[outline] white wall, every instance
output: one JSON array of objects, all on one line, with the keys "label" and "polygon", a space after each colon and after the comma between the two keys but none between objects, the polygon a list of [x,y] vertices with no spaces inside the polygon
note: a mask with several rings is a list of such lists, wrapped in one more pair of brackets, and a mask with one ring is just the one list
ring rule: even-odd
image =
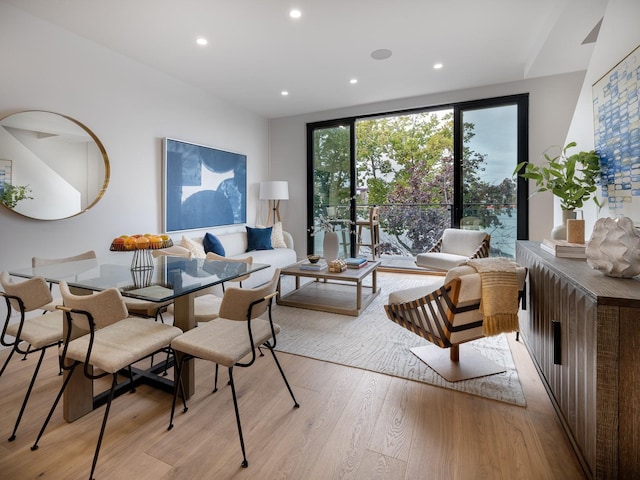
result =
[{"label": "white wall", "polygon": [[[271,178],[289,181],[290,200],[280,204],[284,227],[293,234],[298,255],[306,255],[306,123],[424,106],[433,106],[449,103],[518,94],[529,93],[529,161],[539,163],[542,153],[550,146],[563,144],[584,76],[584,72],[574,73],[459,91],[399,100],[312,114],[270,120],[271,154]],[[550,193],[531,196],[529,209],[530,223],[530,238],[536,241],[548,236],[553,226],[553,199]]]},{"label": "white wall", "polygon": [[118,235],[162,231],[162,138],[169,137],[245,154],[248,160],[248,197],[247,224],[254,224],[258,215],[258,183],[268,177],[268,123],[266,119],[231,105],[138,63],[4,4],[0,2],[0,58],[2,65],[0,80],[0,116],[27,109],[47,110],[71,116],[88,126],[100,139],[106,148],[111,164],[110,184],[103,199],[88,212],[72,218],[56,221],[38,221],[24,218],[0,206],[0,271],[30,265],[31,256],[52,257],[71,255],[93,248],[100,255],[107,254],[111,240]]},{"label": "white wall", "polygon": [[[592,85],[610,70],[640,44],[640,29],[638,25],[640,18],[640,0],[609,0],[597,42],[583,84],[567,138],[574,139],[583,150],[589,150],[594,149],[594,130],[592,96]],[[589,238],[597,218],[610,216],[609,210],[606,205],[599,213],[593,204],[584,209],[586,223],[585,236]],[[633,203],[626,205],[623,214],[640,223],[640,199],[633,196]],[[558,203],[556,210],[557,219],[560,215]]]}]

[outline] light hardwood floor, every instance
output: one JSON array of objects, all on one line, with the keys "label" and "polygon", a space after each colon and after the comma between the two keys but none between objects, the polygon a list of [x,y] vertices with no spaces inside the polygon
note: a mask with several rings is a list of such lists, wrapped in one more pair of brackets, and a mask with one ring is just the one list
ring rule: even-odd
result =
[{"label": "light hardwood floor", "polygon": [[[288,479],[292,480],[357,479],[557,479],[570,480],[584,477],[523,344],[515,342],[512,334],[509,339],[528,405],[524,408],[398,378],[286,354],[278,355],[302,408],[295,409],[270,356],[261,357],[251,369],[236,368],[235,375],[250,467],[243,469],[229,386],[225,386],[212,395],[213,365],[200,361],[196,362],[196,395],[190,400],[188,413],[177,412],[174,429],[167,432],[171,395],[146,386],[114,400],[96,473],[96,479]],[[25,362],[14,358],[0,381],[0,479],[87,479],[104,406],[71,424],[64,421],[59,407],[37,451],[29,450],[62,378],[57,375],[57,362],[54,351],[48,353],[16,441],[8,442],[18,408],[36,360],[34,355]],[[7,350],[0,352],[0,362],[6,357]]]}]

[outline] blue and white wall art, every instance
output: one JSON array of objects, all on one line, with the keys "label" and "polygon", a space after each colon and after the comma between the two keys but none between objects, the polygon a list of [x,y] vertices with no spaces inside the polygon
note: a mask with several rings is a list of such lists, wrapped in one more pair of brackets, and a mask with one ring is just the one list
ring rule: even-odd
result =
[{"label": "blue and white wall art", "polygon": [[246,223],[246,156],[192,143],[166,138],[164,148],[164,173],[165,231],[169,232]]},{"label": "blue and white wall art", "polygon": [[602,195],[606,198],[611,215],[628,215],[636,222],[640,221],[638,214],[632,215],[633,211],[637,212],[640,193],[640,45],[593,85],[595,149],[601,158],[602,176]]}]

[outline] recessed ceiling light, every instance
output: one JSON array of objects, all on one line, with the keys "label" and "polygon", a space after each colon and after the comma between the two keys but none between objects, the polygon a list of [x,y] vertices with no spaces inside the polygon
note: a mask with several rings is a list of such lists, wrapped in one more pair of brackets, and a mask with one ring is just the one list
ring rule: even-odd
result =
[{"label": "recessed ceiling light", "polygon": [[283,96],[288,96],[289,94],[289,92],[287,91],[282,91],[281,94]]},{"label": "recessed ceiling light", "polygon": [[443,64],[441,63],[435,63],[433,66],[434,69],[439,69],[443,68]]},{"label": "recessed ceiling light", "polygon": [[379,49],[372,52],[371,55],[372,58],[378,60],[382,60],[387,59],[392,56],[392,51],[388,49]]},{"label": "recessed ceiling light", "polygon": [[198,37],[196,41],[197,44],[203,46],[207,45],[208,44],[208,40],[206,38],[202,37]]},{"label": "recessed ceiling light", "polygon": [[301,17],[301,11],[296,9],[292,9],[289,13],[289,16],[292,18],[296,19]]},{"label": "recessed ceiling light", "polygon": [[359,81],[355,78],[351,78],[353,79],[350,79],[350,84],[357,84],[358,82]]}]

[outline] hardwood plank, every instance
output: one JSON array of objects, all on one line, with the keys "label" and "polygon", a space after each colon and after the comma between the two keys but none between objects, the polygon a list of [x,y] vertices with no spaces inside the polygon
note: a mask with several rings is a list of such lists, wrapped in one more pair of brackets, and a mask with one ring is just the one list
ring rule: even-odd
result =
[{"label": "hardwood plank", "polygon": [[416,412],[409,409],[411,399],[418,396],[417,382],[407,382],[394,377],[391,382],[380,413],[376,419],[372,437],[369,442],[369,449],[385,456],[405,462],[408,460],[415,419]]},{"label": "hardwood plank", "polygon": [[373,451],[365,451],[359,468],[356,473],[355,480],[383,480],[405,478],[404,473],[406,469],[406,462],[391,458]]}]

